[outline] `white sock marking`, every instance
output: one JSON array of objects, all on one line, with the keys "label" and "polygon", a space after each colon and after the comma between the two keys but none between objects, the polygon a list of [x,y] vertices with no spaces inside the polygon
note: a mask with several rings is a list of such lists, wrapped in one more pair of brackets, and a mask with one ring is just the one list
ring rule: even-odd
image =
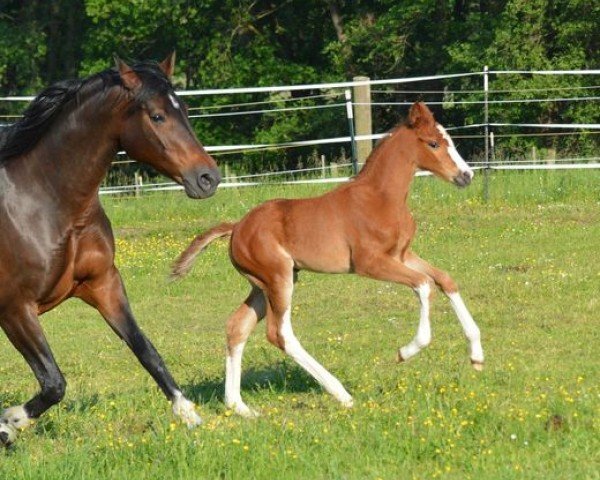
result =
[{"label": "white sock marking", "polygon": [[193,428],[201,424],[203,422],[199,416],[195,411],[195,407],[194,403],[184,397],[180,391],[175,392],[175,397],[172,402],[174,414],[180,418],[189,428]]},{"label": "white sock marking", "polygon": [[259,416],[257,412],[249,408],[242,400],[240,387],[241,381],[241,363],[245,342],[243,342],[228,350],[226,361],[225,399],[225,403],[227,407],[233,409],[236,413],[245,417],[254,417]]},{"label": "white sock marking", "polygon": [[295,361],[318,381],[323,387],[327,391],[331,394],[346,407],[351,407],[353,403],[352,397],[345,389],[342,384],[308,353],[302,346],[294,334],[291,324],[291,311],[289,306],[284,315],[280,332],[284,340],[285,346],[285,352],[292,357]]},{"label": "white sock marking", "polygon": [[29,418],[27,414],[23,405],[19,405],[8,408],[3,412],[2,417],[5,420],[11,425],[18,429],[22,429],[27,427],[33,423],[33,420]]},{"label": "white sock marking", "polygon": [[484,357],[480,339],[480,331],[464,303],[461,296],[458,292],[448,294],[448,297],[466,336],[470,343],[471,356],[471,360],[478,363],[483,363]]},{"label": "white sock marking", "polygon": [[419,325],[415,336],[411,342],[400,349],[400,354],[403,360],[407,360],[418,353],[422,349],[429,345],[431,341],[431,331],[429,317],[429,298],[431,291],[431,286],[427,282],[415,289],[419,297],[421,305]]}]

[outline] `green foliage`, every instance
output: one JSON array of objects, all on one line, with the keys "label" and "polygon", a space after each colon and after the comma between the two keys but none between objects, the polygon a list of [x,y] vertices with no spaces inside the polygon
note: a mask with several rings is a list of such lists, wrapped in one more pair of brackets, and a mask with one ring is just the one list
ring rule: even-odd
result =
[{"label": "green foliage", "polygon": [[[357,74],[380,78],[477,71],[487,65],[492,69],[594,69],[600,64],[600,49],[596,18],[600,17],[600,3],[589,0],[457,0],[442,2],[435,0],[315,0],[274,2],[263,0],[67,0],[18,2],[14,0],[0,0],[0,94],[23,94],[37,92],[44,84],[77,74],[84,76],[110,66],[114,52],[126,59],[161,59],[176,48],[178,59],[174,82],[178,88],[192,89],[292,84],[346,80]],[[343,108],[194,119],[192,123],[200,139],[207,145],[270,143],[337,136],[348,134]],[[492,100],[530,100],[542,96],[562,98],[596,93],[597,77],[518,75],[491,76]],[[490,119],[495,122],[522,123],[590,123],[600,118],[599,102],[549,102],[490,104]],[[499,141],[497,157],[519,157],[534,148],[557,152],[557,156],[596,155],[599,136],[586,132],[576,136],[517,136]],[[192,114],[310,105],[340,102],[340,97],[292,102],[294,93],[270,95],[226,95],[218,97],[188,97]],[[374,99],[378,101],[445,100],[436,113],[445,124],[461,125],[483,122],[481,104],[457,104],[461,100],[483,100],[483,94],[422,95],[397,92]],[[291,168],[305,164],[313,149],[292,149],[222,157],[236,172]],[[419,90],[481,90],[481,76],[417,84]],[[374,130],[386,131],[406,114],[406,107],[373,106]],[[461,150],[471,161],[481,156],[481,139],[468,139],[460,142]],[[317,151],[334,161],[339,147],[326,147]],[[248,107],[213,108],[246,102],[271,102]],[[17,106],[0,105],[0,113],[14,113]],[[496,134],[512,133],[504,129]],[[301,92],[305,95],[323,92]]]}]

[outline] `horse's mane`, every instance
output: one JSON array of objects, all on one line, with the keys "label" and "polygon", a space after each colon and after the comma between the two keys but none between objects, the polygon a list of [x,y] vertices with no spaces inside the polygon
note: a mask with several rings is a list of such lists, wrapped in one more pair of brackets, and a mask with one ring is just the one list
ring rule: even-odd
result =
[{"label": "horse's mane", "polygon": [[[123,85],[118,73],[115,68],[106,70],[83,79],[64,80],[51,85],[38,94],[25,111],[22,118],[12,125],[0,129],[0,164],[7,160],[24,154],[30,151],[50,129],[58,115],[65,110],[72,100],[106,90],[115,85]],[[142,86],[136,94],[135,102],[142,102],[151,96],[158,94],[165,94],[173,90],[172,84],[155,62],[143,62],[135,64],[132,68],[138,75],[142,81]]]},{"label": "horse's mane", "polygon": [[409,125],[408,119],[401,121],[389,130],[387,131],[385,135],[378,140],[367,158],[363,167],[358,175],[362,174],[364,172],[368,172],[373,164],[373,159],[377,157],[379,153],[383,146],[390,141],[394,133],[401,128]]}]

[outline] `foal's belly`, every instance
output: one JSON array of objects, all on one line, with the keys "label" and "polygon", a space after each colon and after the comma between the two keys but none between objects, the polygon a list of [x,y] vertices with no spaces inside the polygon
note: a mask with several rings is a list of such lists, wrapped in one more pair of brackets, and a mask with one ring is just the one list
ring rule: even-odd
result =
[{"label": "foal's belly", "polygon": [[295,245],[291,252],[296,268],[317,272],[328,273],[347,273],[351,271],[351,261],[349,248],[345,242],[340,241],[336,242],[329,238],[328,242],[310,242],[310,244]]}]

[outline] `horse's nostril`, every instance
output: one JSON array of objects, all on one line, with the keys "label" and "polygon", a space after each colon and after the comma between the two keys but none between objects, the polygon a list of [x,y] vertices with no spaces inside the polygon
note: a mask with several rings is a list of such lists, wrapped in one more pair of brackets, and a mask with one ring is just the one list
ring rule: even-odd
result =
[{"label": "horse's nostril", "polygon": [[210,174],[206,173],[200,176],[199,181],[200,185],[206,189],[210,188],[213,185],[214,181]]}]

